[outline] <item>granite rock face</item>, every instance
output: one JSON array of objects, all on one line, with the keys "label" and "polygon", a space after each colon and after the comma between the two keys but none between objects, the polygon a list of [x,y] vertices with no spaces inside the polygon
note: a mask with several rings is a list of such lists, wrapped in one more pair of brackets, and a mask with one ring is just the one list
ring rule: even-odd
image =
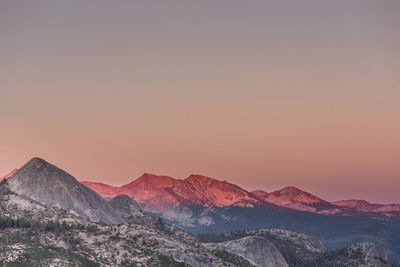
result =
[{"label": "granite rock face", "polygon": [[108,224],[115,224],[124,223],[124,221],[118,214],[100,195],[78,182],[75,178],[64,171],[49,163],[39,158],[33,158],[16,172],[13,176],[9,178],[7,182],[11,191],[29,198],[49,207],[57,207],[73,211],[78,215],[96,222],[101,221]]},{"label": "granite rock face", "polygon": [[155,218],[147,214],[143,211],[141,206],[134,200],[128,196],[121,194],[108,201],[110,205],[127,223],[132,224],[153,224],[157,221]]},{"label": "granite rock face", "polygon": [[209,243],[205,245],[211,249],[222,249],[238,255],[244,258],[256,266],[263,267],[287,267],[288,265],[282,255],[279,251],[271,242],[266,239],[262,237],[256,236],[249,236],[242,238],[223,242],[219,243]]},{"label": "granite rock face", "polygon": [[[384,249],[374,243],[364,242],[363,243],[359,243],[337,250],[339,255],[330,266],[349,266],[372,267],[387,267],[391,266],[388,261],[387,255]],[[328,262],[329,265],[332,262]]]}]

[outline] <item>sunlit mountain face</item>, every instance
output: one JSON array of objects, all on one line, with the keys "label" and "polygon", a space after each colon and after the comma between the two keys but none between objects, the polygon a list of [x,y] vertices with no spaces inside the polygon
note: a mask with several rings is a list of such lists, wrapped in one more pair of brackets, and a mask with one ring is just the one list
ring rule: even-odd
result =
[{"label": "sunlit mountain face", "polygon": [[384,205],[378,204],[372,204],[364,200],[346,200],[333,202],[327,201],[313,194],[292,186],[271,192],[260,190],[249,191],[234,184],[216,179],[200,175],[191,175],[185,179],[177,179],[167,176],[160,176],[146,173],[128,184],[120,187],[116,187],[94,182],[81,182],[98,193],[105,198],[109,199],[118,194],[125,194],[136,200],[146,212],[162,218],[166,221],[190,232],[207,236],[211,234],[218,234],[230,231],[266,228],[281,228],[311,235],[320,238],[329,249],[336,249],[342,246],[351,244],[356,240],[373,240],[388,249],[390,257],[396,258],[400,252],[398,238],[400,219],[399,204]]},{"label": "sunlit mountain face", "polygon": [[251,192],[231,183],[200,175],[191,175],[185,179],[177,179],[167,176],[162,176],[146,173],[135,180],[128,184],[118,187],[96,182],[81,181],[81,183],[87,186],[98,193],[105,198],[112,198],[119,194],[124,194],[130,196],[150,210],[159,212],[163,209],[175,208],[180,206],[191,207],[211,208],[234,206],[250,207],[259,206],[269,206],[274,205],[295,210],[313,212],[311,213],[338,215],[353,215],[361,213],[370,213],[376,216],[400,216],[400,204],[394,204],[385,205],[379,204],[372,204],[364,200],[347,200],[331,202],[326,201],[310,193],[304,191],[292,186],[288,186],[280,190],[274,191],[269,193],[262,190],[255,190]]}]

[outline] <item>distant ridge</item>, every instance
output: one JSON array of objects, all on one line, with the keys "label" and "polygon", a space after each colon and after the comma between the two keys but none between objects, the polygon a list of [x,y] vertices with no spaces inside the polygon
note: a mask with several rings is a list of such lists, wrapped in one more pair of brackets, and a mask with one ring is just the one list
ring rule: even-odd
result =
[{"label": "distant ridge", "polygon": [[346,207],[355,209],[361,212],[375,212],[379,213],[394,212],[399,212],[400,214],[400,204],[378,204],[370,203],[364,200],[341,200],[343,201],[338,201],[332,202],[332,204],[343,207]]},{"label": "distant ridge", "polygon": [[314,195],[304,191],[292,186],[289,186],[279,190],[269,193],[257,191],[253,191],[252,194],[258,195],[259,199],[276,205],[293,209],[305,211],[316,212],[323,210],[332,210],[336,211],[336,206]]},{"label": "distant ridge", "polygon": [[82,181],[80,182],[96,191],[102,196],[106,198],[112,198],[119,194],[124,194],[130,196],[140,203],[149,202],[155,204],[158,200],[160,203],[165,199],[175,199],[176,202],[186,203],[191,205],[206,206],[214,206],[219,207],[228,206],[244,200],[258,201],[252,194],[236,185],[205,176],[199,175],[191,175],[185,179],[175,179],[168,176],[161,176],[146,173],[130,183],[119,187],[114,187],[101,183]]},{"label": "distant ridge", "polygon": [[[161,176],[153,174],[145,173],[142,176],[125,185],[118,187],[112,186],[102,183],[84,181],[80,182],[98,193],[103,197],[107,199],[111,199],[119,194],[124,194],[133,198],[139,203],[143,204],[145,208],[150,211],[163,214],[169,218],[175,216],[182,215],[182,210],[189,212],[185,207],[200,207],[205,208],[235,206],[248,207],[273,205],[296,210],[328,215],[354,215],[367,213],[377,216],[400,216],[400,204],[380,205],[382,204],[372,204],[363,200],[347,200],[331,202],[322,199],[317,196],[302,190],[293,186],[289,186],[269,193],[262,190],[257,190],[250,192],[238,186],[225,181],[221,181],[213,178],[197,174],[193,174],[185,179],[177,179],[167,176]],[[171,208],[180,212],[171,214]]]}]

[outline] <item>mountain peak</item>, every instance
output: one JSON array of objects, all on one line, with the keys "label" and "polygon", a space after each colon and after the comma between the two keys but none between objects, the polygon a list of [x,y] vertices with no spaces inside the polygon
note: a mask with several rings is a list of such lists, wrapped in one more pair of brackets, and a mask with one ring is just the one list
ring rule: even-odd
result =
[{"label": "mountain peak", "polygon": [[143,173],[140,177],[148,177],[149,178],[154,177],[158,177],[158,175],[150,173],[145,173],[147,172]]},{"label": "mountain peak", "polygon": [[25,164],[27,165],[33,165],[31,164],[38,165],[52,165],[43,159],[38,157],[34,157]]},{"label": "mountain peak", "polygon": [[[41,158],[37,157],[34,157],[26,163],[20,168],[19,172],[29,173],[33,173],[37,174],[45,172],[47,173],[52,172],[65,172],[54,165]],[[37,175],[30,175],[33,177],[37,177]]]},{"label": "mountain peak", "polygon": [[299,189],[299,188],[292,186],[288,186],[284,188],[273,192],[269,195],[276,197],[286,196],[290,196],[293,200],[297,201],[308,202],[319,202],[323,201],[323,200],[314,195]]},{"label": "mountain peak", "polygon": [[298,188],[294,186],[287,186],[280,190],[280,192],[289,193],[300,193],[305,192],[303,191]]},{"label": "mountain peak", "polygon": [[43,159],[38,157],[34,157],[22,166],[16,174],[12,178],[17,177],[23,177],[31,179],[41,180],[41,182],[48,182],[55,179],[62,179],[69,182],[76,179],[54,165],[48,162]]},{"label": "mountain peak", "polygon": [[101,221],[112,224],[124,222],[108,204],[96,193],[80,183],[72,176],[64,171],[42,159],[35,157],[21,167],[18,172],[7,180],[10,190],[20,195],[23,195],[44,205],[72,210],[78,214],[94,221]]},{"label": "mountain peak", "polygon": [[292,186],[288,186],[280,190],[275,191],[271,193],[267,194],[263,200],[272,203],[276,205],[294,209],[315,212],[320,209],[327,208],[331,208],[332,205],[314,195],[307,192],[303,191],[296,187]]},{"label": "mountain peak", "polygon": [[[116,196],[116,194],[124,194],[135,199],[137,201],[142,202],[147,200],[153,196],[161,193],[161,191],[170,186],[177,180],[169,176],[150,174],[152,173],[145,173],[139,177],[131,182],[120,187],[116,187],[112,190],[111,194],[107,194],[106,195],[104,191],[101,195]],[[90,186],[90,188],[98,192],[94,187]]]},{"label": "mountain peak", "polygon": [[268,193],[266,191],[262,190],[255,190],[251,192],[253,195],[259,199],[264,200],[268,195]]},{"label": "mountain peak", "polygon": [[217,181],[216,179],[202,175],[196,174],[191,174],[190,176],[185,179],[185,181],[192,182],[204,182],[213,181]]},{"label": "mountain peak", "polygon": [[126,186],[140,184],[146,184],[158,187],[158,186],[165,187],[166,184],[169,184],[176,179],[173,178],[168,176],[151,174],[152,173],[145,173],[130,183],[124,186]]},{"label": "mountain peak", "polygon": [[[168,176],[151,174],[149,173],[145,173],[141,175],[141,176],[129,183],[120,187],[121,189],[126,190],[124,189],[129,190],[132,188],[139,186],[144,189],[145,188],[155,188],[159,189],[167,187],[172,184],[175,180],[174,178]],[[129,197],[132,194],[128,194]]]}]

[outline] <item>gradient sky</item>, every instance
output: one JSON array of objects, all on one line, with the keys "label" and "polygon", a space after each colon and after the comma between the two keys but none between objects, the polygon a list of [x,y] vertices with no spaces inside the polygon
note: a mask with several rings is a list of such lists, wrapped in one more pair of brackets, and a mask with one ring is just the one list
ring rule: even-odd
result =
[{"label": "gradient sky", "polygon": [[39,156],[62,168],[81,180],[94,180],[116,185],[125,184],[145,172],[169,175],[180,179],[196,173],[227,180],[248,189],[275,190],[291,184],[330,200],[360,198],[383,203],[400,201],[400,1],[345,0],[329,1],[236,1],[17,1],[0,1],[0,176],[21,165],[34,156]]}]

